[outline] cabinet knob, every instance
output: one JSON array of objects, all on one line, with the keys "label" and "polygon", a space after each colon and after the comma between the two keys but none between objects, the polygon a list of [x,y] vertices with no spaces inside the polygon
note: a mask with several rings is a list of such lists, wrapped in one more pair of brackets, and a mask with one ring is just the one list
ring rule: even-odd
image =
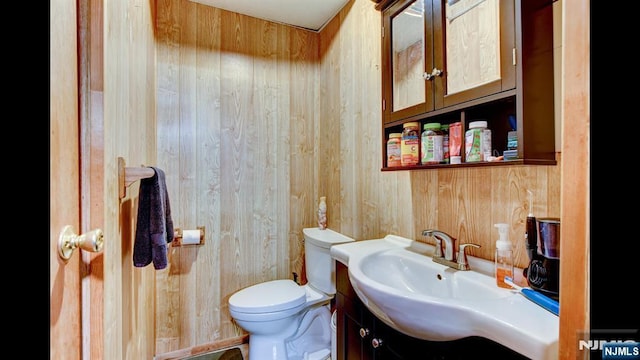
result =
[{"label": "cabinet knob", "polygon": [[440,76],[442,76],[443,72],[442,70],[435,68],[434,68],[431,73],[426,73],[428,72],[423,73],[423,78],[426,80],[433,80],[433,78]]},{"label": "cabinet knob", "polygon": [[381,347],[383,343],[382,339],[374,338],[371,342],[373,349]]},{"label": "cabinet knob", "polygon": [[369,330],[364,328],[360,328],[359,335],[360,333],[361,338],[364,338],[368,336],[370,332],[369,331]]}]

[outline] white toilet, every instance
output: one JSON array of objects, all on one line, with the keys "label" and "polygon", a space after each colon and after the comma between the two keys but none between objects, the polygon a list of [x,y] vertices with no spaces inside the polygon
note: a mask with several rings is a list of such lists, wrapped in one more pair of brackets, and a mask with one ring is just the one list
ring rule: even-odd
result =
[{"label": "white toilet", "polygon": [[268,281],[245,288],[233,294],[229,299],[230,314],[237,324],[249,333],[249,360],[323,360],[331,358],[331,340],[332,336],[330,302],[335,294],[335,265],[329,251],[332,245],[350,242],[355,240],[329,229],[305,228],[303,232],[305,243],[305,252],[306,272],[308,283],[302,286],[290,279]]}]

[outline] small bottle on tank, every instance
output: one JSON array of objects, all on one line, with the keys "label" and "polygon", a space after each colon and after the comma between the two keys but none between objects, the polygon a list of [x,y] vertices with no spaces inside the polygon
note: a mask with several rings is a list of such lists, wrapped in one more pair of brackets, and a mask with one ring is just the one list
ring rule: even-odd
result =
[{"label": "small bottle on tank", "polygon": [[318,228],[324,231],[327,227],[327,210],[326,197],[322,196],[324,197],[320,197],[320,199],[318,207]]}]

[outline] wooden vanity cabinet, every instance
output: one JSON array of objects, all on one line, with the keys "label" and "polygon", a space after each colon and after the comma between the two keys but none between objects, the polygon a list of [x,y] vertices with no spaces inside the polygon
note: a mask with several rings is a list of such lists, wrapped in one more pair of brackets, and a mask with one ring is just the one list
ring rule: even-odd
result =
[{"label": "wooden vanity cabinet", "polygon": [[[486,0],[455,17],[447,0],[398,0],[379,3],[376,7],[382,11],[382,135],[383,171],[423,168],[525,164],[556,165],[555,136],[553,35],[553,0]],[[486,120],[492,133],[493,149],[501,156],[506,149],[507,135],[513,129],[509,121],[510,116],[515,118],[518,143],[517,158],[509,161],[497,162],[465,163],[463,147],[461,165],[422,165],[407,167],[386,167],[386,143],[390,133],[402,132],[402,123],[417,121],[422,125],[431,122],[446,124],[461,122],[463,135],[472,120]]]},{"label": "wooden vanity cabinet", "polygon": [[491,358],[511,360],[523,360],[527,358],[497,343],[481,337],[470,337],[454,341],[438,342],[418,339],[404,334],[390,327],[370,312],[358,297],[351,285],[348,275],[348,267],[336,260],[336,275],[337,347],[337,360],[456,360],[482,358]]}]

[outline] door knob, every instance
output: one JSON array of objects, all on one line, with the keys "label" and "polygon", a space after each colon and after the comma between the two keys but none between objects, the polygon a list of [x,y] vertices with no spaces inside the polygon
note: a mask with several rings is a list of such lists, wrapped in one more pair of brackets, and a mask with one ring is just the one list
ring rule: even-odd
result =
[{"label": "door knob", "polygon": [[58,244],[59,256],[66,261],[72,256],[74,250],[78,247],[86,251],[94,252],[98,252],[102,251],[103,245],[103,233],[101,229],[95,229],[86,233],[78,236],[71,225],[66,225],[60,233]]}]

